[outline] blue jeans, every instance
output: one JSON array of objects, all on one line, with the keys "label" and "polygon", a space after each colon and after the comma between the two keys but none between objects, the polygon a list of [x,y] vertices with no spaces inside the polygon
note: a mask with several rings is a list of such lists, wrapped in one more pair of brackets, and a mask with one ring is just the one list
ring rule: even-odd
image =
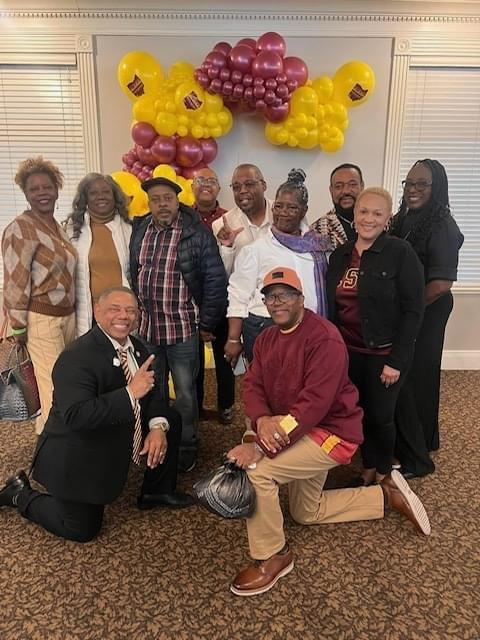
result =
[{"label": "blue jeans", "polygon": [[242,335],[245,355],[249,363],[253,361],[253,349],[255,341],[259,334],[266,328],[273,325],[273,320],[269,317],[265,317],[256,315],[250,313],[247,318],[244,318],[242,326]]},{"label": "blue jeans", "polygon": [[196,387],[196,381],[199,365],[198,344],[199,338],[198,332],[184,342],[168,345],[159,345],[147,344],[149,351],[156,356],[152,365],[158,385],[162,389],[168,389],[168,371],[171,371],[176,397],[173,407],[178,411],[182,419],[182,435],[180,448],[187,449],[198,447],[198,411]]}]

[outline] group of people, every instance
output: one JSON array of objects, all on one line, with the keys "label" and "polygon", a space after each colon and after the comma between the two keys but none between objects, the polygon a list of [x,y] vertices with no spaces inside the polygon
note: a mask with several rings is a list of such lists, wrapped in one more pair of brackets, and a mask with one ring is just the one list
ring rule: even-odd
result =
[{"label": "group of people", "polygon": [[[27,343],[41,394],[42,414],[37,420],[39,438],[32,466],[34,476],[50,493],[34,491],[24,471],[10,477],[0,495],[0,506],[15,506],[26,518],[65,538],[89,541],[100,531],[104,507],[117,497],[125,484],[129,463],[145,455],[147,464],[138,507],[190,506],[191,496],[176,491],[177,469],[187,473],[197,462],[203,395],[203,343],[211,341],[216,365],[218,417],[225,425],[232,422],[235,388],[232,370],[243,353],[250,366],[244,379],[244,408],[255,439],[232,448],[227,456],[246,469],[257,495],[257,508],[247,523],[251,557],[257,562],[238,573],[230,588],[236,595],[253,595],[268,590],[293,568],[293,555],[285,540],[277,486],[288,483],[291,515],[304,524],[380,518],[386,505],[406,515],[424,535],[431,531],[426,511],[404,479],[433,472],[430,452],[438,448],[438,417],[441,357],[445,327],[453,305],[451,291],[463,238],[450,212],[447,176],[441,163],[431,160],[417,161],[406,177],[400,211],[393,217],[391,194],[379,187],[365,188],[360,167],[348,163],[335,168],[329,178],[333,209],[309,226],[306,221],[308,197],[303,170],[293,169],[270,202],[266,197],[267,184],[258,166],[241,164],[233,172],[231,187],[236,206],[227,212],[217,203],[221,184],[212,169],[202,169],[192,181],[196,204],[191,208],[178,202],[179,186],[164,177],[144,181],[150,212],[130,222],[125,197],[111,177],[91,173],[80,182],[71,215],[62,227],[53,216],[63,176],[53,164],[40,158],[22,162],[16,177],[30,207],[5,229],[2,242],[4,266],[4,305],[17,341]],[[364,470],[345,489],[322,491],[329,468],[348,463],[360,445]],[[176,402],[169,408],[167,376],[172,373]]]}]

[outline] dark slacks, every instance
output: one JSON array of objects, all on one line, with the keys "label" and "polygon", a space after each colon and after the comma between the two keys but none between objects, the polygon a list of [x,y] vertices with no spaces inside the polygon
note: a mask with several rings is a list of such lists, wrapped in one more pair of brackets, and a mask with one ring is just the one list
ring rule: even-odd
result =
[{"label": "dark slacks", "polygon": [[[212,347],[215,364],[217,392],[217,402],[218,408],[222,410],[230,408],[235,403],[235,380],[231,365],[225,360],[224,353],[224,348],[227,340],[228,332],[228,321],[226,317],[216,326],[214,333],[216,338],[212,343]],[[204,394],[204,379],[205,375],[204,371],[205,361],[205,344],[201,339],[199,342],[199,370],[196,381],[197,391],[197,399],[199,411],[203,408]]]},{"label": "dark slacks", "polygon": [[[87,542],[92,540],[100,531],[103,519],[104,505],[93,504],[64,500],[49,494],[30,489],[24,489],[19,495],[17,505],[19,511],[23,517],[41,526],[46,530],[60,537],[78,542]],[[166,416],[170,424],[170,429],[167,434],[168,447],[164,462],[155,468],[145,470],[141,494],[159,494],[172,493],[176,487],[178,456],[181,434],[181,421],[177,413],[169,410]]]},{"label": "dark slacks", "polygon": [[390,472],[394,453],[395,441],[395,424],[394,419],[396,402],[405,378],[405,374],[401,374],[399,381],[387,388],[379,379],[385,363],[386,356],[363,354],[349,350],[349,376],[359,391],[359,402],[364,412],[363,424],[364,428],[364,442],[361,446],[363,464],[366,469],[376,469],[379,474],[386,474]]},{"label": "dark slacks", "polygon": [[434,465],[427,452],[439,449],[439,426],[438,422],[441,362],[446,325],[453,306],[453,295],[448,293],[426,307],[423,322],[416,342],[414,359],[405,385],[399,397],[396,414],[397,430],[396,454],[405,469],[419,475],[424,475],[434,470]]}]

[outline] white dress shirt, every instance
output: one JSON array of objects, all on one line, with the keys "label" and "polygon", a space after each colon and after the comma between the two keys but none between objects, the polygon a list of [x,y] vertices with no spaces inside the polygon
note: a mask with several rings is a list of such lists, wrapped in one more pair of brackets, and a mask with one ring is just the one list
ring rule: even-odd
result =
[{"label": "white dress shirt", "polygon": [[[241,249],[246,246],[252,243],[259,238],[267,234],[273,221],[272,214],[272,207],[273,201],[265,198],[266,207],[264,221],[258,226],[252,223],[246,214],[237,206],[231,209],[224,214],[226,220],[230,228],[234,230],[243,227],[243,230],[236,236],[233,247],[227,247],[218,242],[221,257],[228,277],[232,273],[235,267],[235,259]],[[216,238],[223,225],[223,219],[219,218],[212,223],[212,230]]]},{"label": "white dress shirt", "polygon": [[[265,317],[270,317],[262,300],[261,290],[263,286],[263,278],[268,272],[276,267],[289,267],[295,270],[301,280],[305,302],[305,307],[317,313],[317,298],[314,273],[314,259],[310,253],[297,253],[281,244],[269,230],[267,234],[249,245],[242,248],[235,261],[234,271],[230,277],[228,288],[228,304],[227,317],[247,318],[250,313]],[[302,235],[310,230],[308,225],[302,221],[301,226]]]}]

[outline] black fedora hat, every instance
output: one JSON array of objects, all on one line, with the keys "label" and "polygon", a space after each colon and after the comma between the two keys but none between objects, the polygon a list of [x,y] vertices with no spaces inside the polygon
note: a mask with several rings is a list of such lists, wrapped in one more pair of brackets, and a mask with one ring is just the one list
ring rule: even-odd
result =
[{"label": "black fedora hat", "polygon": [[176,183],[164,177],[155,177],[142,182],[141,187],[143,191],[148,192],[151,188],[158,185],[162,185],[170,187],[177,195],[182,191],[182,187]]}]

